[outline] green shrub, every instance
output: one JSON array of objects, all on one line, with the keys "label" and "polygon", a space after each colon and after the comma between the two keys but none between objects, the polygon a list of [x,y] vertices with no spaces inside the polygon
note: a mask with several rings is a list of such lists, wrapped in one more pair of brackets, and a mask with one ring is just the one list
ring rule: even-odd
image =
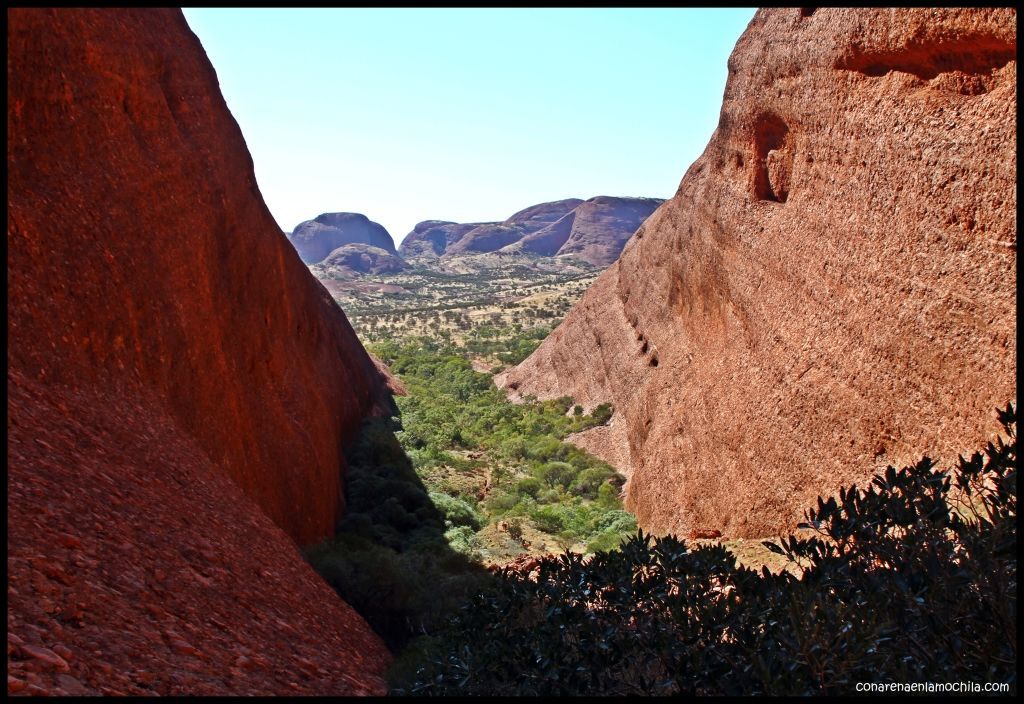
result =
[{"label": "green shrub", "polygon": [[443,492],[431,491],[429,495],[430,499],[443,516],[445,520],[455,526],[467,526],[475,530],[480,528],[483,523],[483,518],[474,506],[464,499],[451,496]]},{"label": "green shrub", "polygon": [[530,518],[536,527],[542,531],[554,535],[565,529],[565,520],[563,514],[557,506],[541,506],[530,512]]},{"label": "green shrub", "polygon": [[577,472],[576,468],[570,463],[559,461],[544,463],[536,471],[536,477],[550,488],[565,488],[572,483],[576,476]]},{"label": "green shrub", "polygon": [[480,543],[473,529],[468,526],[457,526],[446,531],[444,536],[449,546],[455,551],[470,559],[479,560],[481,556],[480,553]]},{"label": "green shrub", "polygon": [[487,498],[485,504],[487,512],[494,516],[501,516],[508,512],[520,502],[521,495],[514,493],[496,492]]},{"label": "green shrub", "polygon": [[520,495],[529,496],[535,499],[543,486],[539,478],[531,476],[522,479],[517,482],[515,489],[515,493]]},{"label": "green shrub", "polygon": [[507,525],[507,531],[509,535],[513,540],[519,541],[524,537],[522,519],[516,518],[509,521]]},{"label": "green shrub", "polygon": [[599,534],[587,543],[586,549],[587,553],[593,553],[601,551],[607,551],[615,549],[622,543],[624,536],[620,533],[616,531],[606,531]]},{"label": "green shrub", "polygon": [[531,444],[525,448],[525,454],[526,458],[542,462],[564,459],[567,452],[567,447],[559,439],[549,435],[538,438]]},{"label": "green shrub", "polygon": [[637,524],[636,517],[632,514],[623,510],[612,510],[601,515],[595,523],[595,529],[602,532],[612,532],[620,534],[626,533],[631,534],[637,531]]},{"label": "green shrub", "polygon": [[557,503],[561,501],[563,494],[559,488],[553,488],[549,489],[546,489],[539,493],[537,497],[538,503],[547,504]]},{"label": "green shrub", "polygon": [[603,483],[598,489],[596,500],[597,504],[602,507],[611,509],[621,505],[621,501],[619,497],[619,490],[609,483]]},{"label": "green shrub", "polygon": [[574,495],[591,499],[596,499],[600,488],[610,476],[614,474],[610,467],[596,467],[583,470],[568,486],[569,491]]},{"label": "green shrub", "polygon": [[603,403],[596,406],[590,415],[596,425],[604,425],[610,420],[613,414],[613,407],[608,403]]}]

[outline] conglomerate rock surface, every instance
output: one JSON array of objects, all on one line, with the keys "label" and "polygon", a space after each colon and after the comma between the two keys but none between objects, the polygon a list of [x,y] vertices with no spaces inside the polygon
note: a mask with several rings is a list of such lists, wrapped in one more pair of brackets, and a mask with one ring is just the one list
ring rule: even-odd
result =
[{"label": "conglomerate rock surface", "polygon": [[367,413],[386,404],[386,383],[334,302],[306,268],[274,222],[256,186],[251,159],[199,42],[178,10],[17,9],[8,11],[8,691],[28,693],[381,693],[388,654],[378,637],[307,566],[296,547],[330,535],[340,508],[343,449]]},{"label": "conglomerate rock surface", "polygon": [[790,9],[759,10],[731,55],[720,123],[704,153],[688,170],[673,198],[659,208],[537,352],[497,381],[515,395],[570,396],[587,406],[611,401],[626,431],[606,435],[629,440],[627,502],[644,527],[658,532],[721,529],[726,536],[752,537],[791,529],[818,495],[867,478],[886,465],[916,460],[924,453],[948,461],[992,437],[998,428],[993,410],[1015,397],[1016,15],[1012,9]]}]

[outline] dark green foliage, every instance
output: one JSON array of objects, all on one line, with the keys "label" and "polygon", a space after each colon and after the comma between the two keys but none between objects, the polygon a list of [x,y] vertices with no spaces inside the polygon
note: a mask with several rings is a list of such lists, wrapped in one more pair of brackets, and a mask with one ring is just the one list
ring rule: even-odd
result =
[{"label": "dark green foliage", "polygon": [[[770,548],[788,557],[798,569],[777,574],[745,568],[722,546],[693,547],[674,537],[655,539],[638,532],[617,550],[597,553],[589,559],[571,553],[543,559],[536,582],[517,572],[503,571],[494,585],[478,593],[450,625],[439,652],[418,674],[413,693],[506,695],[741,694],[854,694],[857,682],[966,682],[1016,684],[1016,410],[1011,406],[1000,412],[1007,440],[993,443],[949,471],[937,470],[928,458],[900,470],[890,467],[863,491],[851,486],[806,513],[810,537],[791,536]],[[549,509],[544,515],[566,523],[563,515]]]},{"label": "dark green foliage", "polygon": [[591,499],[597,499],[600,486],[608,481],[614,474],[610,467],[594,467],[583,471],[578,474],[567,487],[571,494]]},{"label": "dark green foliage", "polygon": [[507,365],[516,365],[526,359],[552,331],[553,326],[543,325],[524,331],[514,332],[489,326],[478,327],[471,332],[465,344],[465,349],[471,353],[486,357],[494,356]]},{"label": "dark green foliage", "polygon": [[[432,488],[430,497],[449,525],[478,528],[507,514],[528,517],[538,529],[564,541],[575,539],[586,543],[600,536],[595,524],[600,514],[622,508],[617,490],[602,487],[609,481],[618,486],[623,479],[608,465],[563,440],[568,435],[607,422],[613,410],[607,403],[599,406],[589,415],[574,411],[573,400],[567,397],[512,405],[493,384],[490,375],[474,371],[470,362],[448,342],[434,338],[421,337],[401,342],[390,340],[370,347],[403,380],[410,394],[397,400],[403,425],[398,437],[417,471]],[[489,468],[492,482],[480,508],[436,490],[442,487],[432,485],[431,472],[448,467],[464,474]],[[472,340],[498,344],[508,343],[508,330],[485,325],[475,331]],[[536,331],[519,331],[527,339],[536,340]],[[613,544],[613,536],[605,536],[601,545]],[[387,517],[390,523],[401,522],[398,515]],[[465,459],[467,453],[479,459]]]},{"label": "dark green foliage", "polygon": [[591,415],[594,421],[595,425],[604,425],[610,420],[613,413],[613,410],[610,404],[606,403],[599,404],[593,411]]},{"label": "dark green foliage", "polygon": [[515,493],[523,496],[527,496],[536,499],[543,486],[539,478],[529,476],[518,481],[515,486]]},{"label": "dark green foliage", "polygon": [[511,538],[518,541],[522,539],[523,535],[522,521],[517,518],[511,520],[508,522],[507,531]]},{"label": "dark green foliage", "polygon": [[577,471],[574,466],[566,462],[555,461],[546,463],[537,468],[535,476],[550,488],[560,488],[564,490],[576,477]]},{"label": "dark green foliage", "polygon": [[483,518],[473,505],[464,499],[453,497],[445,493],[431,491],[429,496],[434,505],[442,514],[447,524],[458,526],[466,526],[475,530],[480,528],[483,523]]},{"label": "dark green foliage", "polygon": [[446,522],[467,526],[476,526],[480,519],[474,508],[462,500],[426,490],[385,420],[366,420],[360,436],[347,453],[348,469],[345,479],[346,509],[335,537],[306,549],[306,558],[343,599],[359,612],[391,648],[400,648],[416,635],[433,630],[489,578],[485,571],[470,561],[472,549],[464,535],[446,535]]}]

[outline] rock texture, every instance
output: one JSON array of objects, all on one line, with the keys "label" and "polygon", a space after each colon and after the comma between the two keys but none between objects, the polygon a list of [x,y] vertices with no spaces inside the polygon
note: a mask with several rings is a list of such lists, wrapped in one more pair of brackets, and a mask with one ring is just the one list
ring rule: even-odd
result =
[{"label": "rock texture", "polygon": [[572,256],[599,266],[608,266],[618,258],[628,240],[642,224],[664,201],[653,198],[631,198],[599,196],[582,203],[574,210],[572,226],[567,238],[557,251],[555,256]]},{"label": "rock texture", "polygon": [[1012,9],[803,9],[758,11],[729,59],[729,77],[718,127],[704,153],[688,170],[674,198],[656,211],[537,352],[499,380],[513,395],[571,396],[588,407],[609,400],[627,427],[631,475],[626,500],[644,527],[656,531],[721,530],[726,536],[755,537],[790,529],[817,496],[926,452],[947,462],[990,438],[998,428],[993,410],[1015,397],[1016,15]]},{"label": "rock texture", "polygon": [[583,201],[579,199],[566,199],[532,206],[516,213],[502,223],[483,223],[463,235],[446,250],[446,254],[457,254],[493,252],[506,246],[519,241],[527,235],[537,231],[555,222],[571,211]]},{"label": "rock texture", "polygon": [[478,226],[486,224],[493,225],[498,223],[473,223],[461,224],[448,221],[429,220],[418,223],[414,228],[403,240],[398,249],[399,255],[406,259],[422,258],[433,259],[438,258],[467,233]]},{"label": "rock texture", "polygon": [[366,414],[381,405],[386,383],[334,302],[304,266],[273,221],[256,186],[250,156],[218,89],[217,76],[178,10],[16,9],[8,12],[8,573],[8,692],[91,693],[381,693],[388,654],[367,625],[306,566],[295,546],[329,535],[339,510],[343,446]]},{"label": "rock texture", "polygon": [[350,244],[363,244],[381,249],[393,255],[397,254],[393,239],[384,227],[359,213],[325,213],[312,220],[301,222],[288,237],[298,252],[303,261],[309,264],[320,262],[339,247]]},{"label": "rock texture", "polygon": [[626,242],[647,217],[664,201],[660,199],[599,196],[588,200],[568,199],[535,205],[518,212],[502,222],[460,224],[444,221],[423,221],[404,239],[399,249],[401,256],[410,259],[432,259],[484,253],[529,254],[547,257],[572,256],[598,266],[607,266],[617,258]]},{"label": "rock texture", "polygon": [[520,240],[499,250],[506,252],[527,252],[548,256],[572,256],[598,266],[608,266],[617,259],[626,243],[639,227],[664,201],[653,198],[632,198],[599,196],[583,202],[557,221],[525,236]]},{"label": "rock texture", "polygon": [[325,275],[332,278],[346,278],[356,274],[384,274],[397,273],[408,268],[408,264],[399,256],[378,247],[362,244],[347,244],[336,249],[327,256],[321,263],[325,271]]}]

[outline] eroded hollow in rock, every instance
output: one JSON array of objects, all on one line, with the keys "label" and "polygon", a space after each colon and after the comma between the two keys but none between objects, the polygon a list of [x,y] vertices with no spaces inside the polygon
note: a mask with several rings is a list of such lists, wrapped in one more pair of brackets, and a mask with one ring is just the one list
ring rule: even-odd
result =
[{"label": "eroded hollow in rock", "polygon": [[759,117],[754,124],[753,148],[755,167],[753,178],[753,194],[756,199],[785,203],[788,198],[792,168],[792,152],[790,131],[784,120],[770,112]]}]

